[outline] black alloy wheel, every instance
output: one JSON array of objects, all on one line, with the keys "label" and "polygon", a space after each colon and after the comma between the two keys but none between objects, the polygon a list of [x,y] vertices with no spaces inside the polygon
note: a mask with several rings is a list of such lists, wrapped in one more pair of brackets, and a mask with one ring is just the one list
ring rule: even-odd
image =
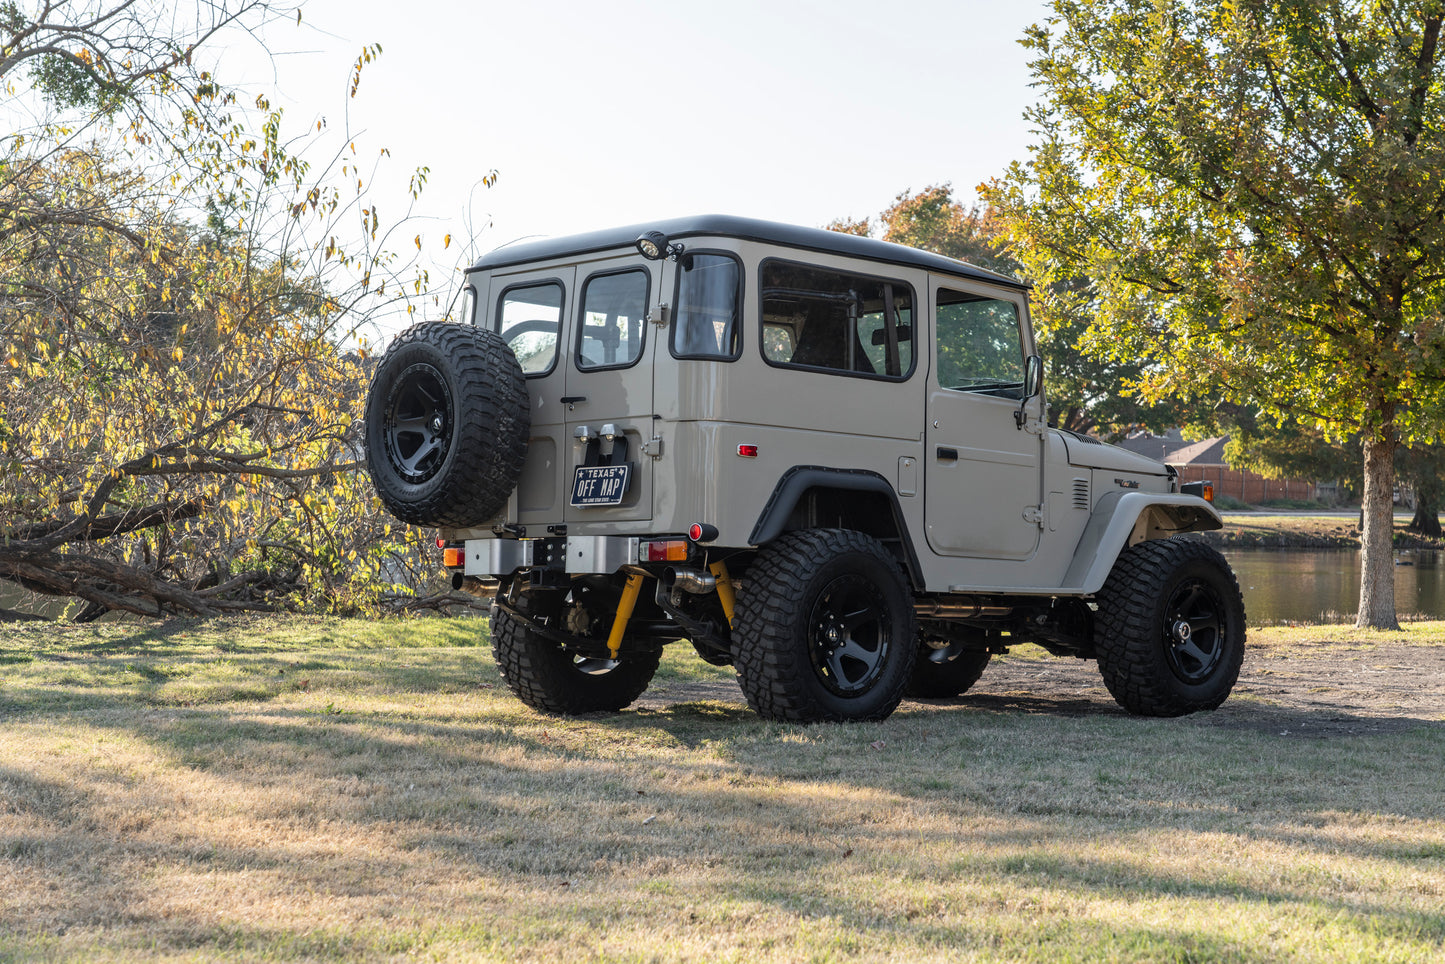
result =
[{"label": "black alloy wheel", "polygon": [[1165,638],[1163,650],[1170,668],[1181,681],[1192,685],[1207,681],[1224,655],[1224,604],[1215,588],[1207,581],[1198,578],[1186,580],[1177,586],[1166,605],[1162,629]]},{"label": "black alloy wheel", "polygon": [[885,668],[890,648],[898,643],[891,638],[887,617],[887,603],[877,586],[857,574],[849,573],[834,579],[819,595],[809,616],[811,658],[814,671],[829,691],[844,698],[864,692],[874,684]]},{"label": "black alloy wheel", "polygon": [[525,461],[530,433],[530,403],[524,375],[514,354],[497,333],[473,325],[433,322],[413,326],[396,337],[377,366],[368,394],[364,425],[367,466],[377,493],[386,509],[403,522],[426,526],[470,526],[495,517],[517,484]]},{"label": "black alloy wheel", "polygon": [[399,475],[411,484],[419,484],[434,477],[444,463],[452,442],[452,405],[451,394],[441,373],[430,364],[424,362],[411,365],[399,375],[388,395],[385,412],[385,429],[386,455]]}]

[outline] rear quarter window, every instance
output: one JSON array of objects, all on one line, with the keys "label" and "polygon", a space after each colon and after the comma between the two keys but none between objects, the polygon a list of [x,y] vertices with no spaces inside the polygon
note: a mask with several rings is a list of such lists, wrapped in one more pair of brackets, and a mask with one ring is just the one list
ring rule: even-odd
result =
[{"label": "rear quarter window", "polygon": [[830,371],[860,376],[900,380],[908,377],[914,368],[913,331],[914,292],[908,283],[778,260],[767,260],[760,266],[761,322],[760,344],[766,362],[776,366]]},{"label": "rear quarter window", "polygon": [[672,353],[678,358],[705,358],[729,360],[739,357],[741,348],[742,269],[736,258],[722,253],[690,252],[679,257],[675,316],[671,347]]}]

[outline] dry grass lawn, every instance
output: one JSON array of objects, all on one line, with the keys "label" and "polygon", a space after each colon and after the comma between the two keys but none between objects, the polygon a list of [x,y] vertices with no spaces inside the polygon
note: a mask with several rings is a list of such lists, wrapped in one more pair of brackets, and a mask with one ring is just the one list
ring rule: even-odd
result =
[{"label": "dry grass lawn", "polygon": [[[513,700],[492,665],[481,620],[365,622],[293,619],[139,626],[8,628],[0,646],[0,961],[145,959],[671,961],[1437,961],[1445,948],[1445,694],[1408,705],[1351,708],[1272,694],[1269,674],[1247,680],[1221,713],[1167,721],[1130,719],[1098,694],[1092,664],[1051,660],[1028,646],[992,666],[975,692],[954,703],[907,703],[883,725],[796,727],[762,723],[749,713],[728,675],[675,648],[641,708],[610,717],[542,718]],[[1250,658],[1274,673],[1358,665],[1329,657],[1335,643],[1374,666],[1379,645],[1408,685],[1411,653],[1445,654],[1445,624],[1417,624],[1401,635],[1358,636],[1340,628],[1253,631]]]}]

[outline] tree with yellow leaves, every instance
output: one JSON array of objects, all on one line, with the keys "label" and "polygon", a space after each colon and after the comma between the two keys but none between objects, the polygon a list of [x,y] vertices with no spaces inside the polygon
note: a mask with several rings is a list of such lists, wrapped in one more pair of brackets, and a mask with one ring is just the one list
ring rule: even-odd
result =
[{"label": "tree with yellow leaves", "polygon": [[[54,110],[44,121],[0,141],[0,580],[39,593],[78,599],[77,619],[115,611],[152,615],[286,608],[348,609],[374,604],[403,573],[409,549],[376,508],[356,432],[364,394],[368,352],[356,333],[367,312],[426,294],[424,275],[387,250],[375,203],[334,185],[358,180],[356,146],[342,153],[334,179],[316,173],[283,135],[282,115],[260,98],[249,108],[200,65],[199,49],[226,30],[254,29],[274,13],[265,3],[200,2],[184,36],[158,35],[148,5],[120,0],[105,10],[53,0],[29,16],[13,4],[0,4],[0,81]],[[357,70],[380,50],[371,46],[358,59]]]}]

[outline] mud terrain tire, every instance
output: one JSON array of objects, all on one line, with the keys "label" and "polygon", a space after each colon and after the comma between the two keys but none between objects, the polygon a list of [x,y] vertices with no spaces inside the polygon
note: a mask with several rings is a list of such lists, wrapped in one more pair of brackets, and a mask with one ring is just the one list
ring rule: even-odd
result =
[{"label": "mud terrain tire", "polygon": [[1239,586],[1225,558],[1205,543],[1180,538],[1146,541],[1121,552],[1096,600],[1095,642],[1098,665],[1113,699],[1132,714],[1169,718],[1218,707],[1228,696],[1239,675],[1245,646],[1245,613]]},{"label": "mud terrain tire", "polygon": [[761,551],[751,565],[739,596],[733,637],[735,666],[741,687],[751,707],[765,719],[801,722],[883,720],[897,707],[912,668],[916,642],[915,618],[911,594],[896,560],[874,538],[853,530],[813,529],[788,533]]},{"label": "mud terrain tire", "polygon": [[471,325],[426,322],[401,333],[387,350],[372,381],[365,416],[368,467],[377,492],[386,508],[401,521],[422,526],[470,526],[493,517],[505,505],[520,476],[530,434],[530,407],[524,375],[513,353],[497,333]]},{"label": "mud terrain tire", "polygon": [[[528,706],[543,713],[566,715],[619,711],[634,702],[646,689],[659,666],[661,649],[628,652],[616,660],[577,657],[533,630],[524,621],[500,609],[492,616],[491,631],[494,658],[501,674],[515,695]],[[520,599],[518,608],[529,616],[559,622],[560,604],[548,605],[544,598],[525,593]]]},{"label": "mud terrain tire", "polygon": [[908,696],[926,699],[951,699],[964,693],[977,682],[990,662],[991,654],[985,651],[966,651],[950,654],[947,649],[936,650],[924,645],[915,657],[912,673],[905,692]]}]

